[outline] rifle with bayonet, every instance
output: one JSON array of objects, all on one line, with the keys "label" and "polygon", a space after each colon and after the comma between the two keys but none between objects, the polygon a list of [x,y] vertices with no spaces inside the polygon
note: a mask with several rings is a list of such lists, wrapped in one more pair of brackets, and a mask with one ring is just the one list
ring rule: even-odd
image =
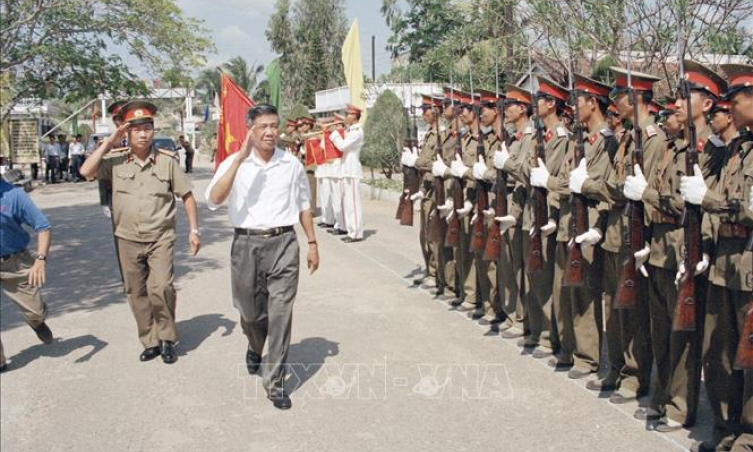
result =
[{"label": "rifle with bayonet", "polygon": [[[644,222],[645,210],[643,201],[629,201],[625,208],[625,215],[630,220],[625,232],[628,249],[622,262],[615,299],[615,309],[635,309],[637,301],[641,295],[639,291],[638,270],[636,266],[635,254],[645,247],[645,226]],[[643,146],[643,138],[638,111],[637,92],[632,83],[630,62],[628,59],[627,70],[627,82],[633,107],[632,134],[625,133],[626,140],[623,144],[628,147],[633,140],[635,144],[631,159],[630,171],[634,171],[636,165],[643,170],[644,153]]]},{"label": "rifle with bayonet", "polygon": [[[484,251],[486,239],[485,217],[484,212],[489,208],[488,204],[488,184],[482,180],[476,180],[476,221],[473,226],[471,245],[471,251],[480,253]],[[486,151],[481,124],[481,109],[480,105],[474,105],[474,111],[476,115],[477,135],[477,157],[482,161],[486,161]]]},{"label": "rifle with bayonet", "polygon": [[[534,274],[542,270],[544,261],[543,251],[543,241],[541,229],[547,224],[548,218],[547,191],[540,187],[535,187],[531,186],[531,200],[533,221],[530,238],[531,251],[526,263],[526,270],[528,274]],[[533,108],[533,116],[532,120],[535,128],[535,145],[532,149],[532,154],[530,157],[530,166],[534,167],[538,166],[538,158],[544,163],[546,158],[544,140],[543,123],[540,118],[538,112],[537,98],[534,96],[532,104]]]},{"label": "rifle with bayonet", "polygon": [[[584,258],[581,244],[576,242],[575,238],[588,230],[588,201],[582,194],[572,193],[570,197],[571,210],[570,239],[568,246],[568,258],[563,280],[563,287],[579,287],[583,285],[584,277],[583,273],[584,267]],[[571,103],[574,113],[573,130],[575,137],[575,142],[573,158],[573,168],[577,168],[585,157],[585,146],[582,126],[580,119],[577,95],[573,90],[572,66],[569,71],[569,84]]]},{"label": "rifle with bayonet", "polygon": [[[751,298],[745,307],[745,316],[743,326],[736,353],[734,363],[734,369],[741,370],[746,370],[753,369],[753,294],[751,294]],[[751,235],[747,244],[746,249],[747,253],[753,253],[753,235]]]},{"label": "rifle with bayonet", "polygon": [[[435,206],[434,215],[429,220],[427,235],[429,242],[442,245],[439,250],[444,246],[445,231],[446,225],[440,214],[439,207],[444,205],[446,201],[446,196],[444,182],[444,178],[435,176],[433,183],[435,199]],[[442,159],[442,140],[440,135],[439,122],[439,110],[435,107],[435,115],[436,155]]]},{"label": "rifle with bayonet", "polygon": [[[453,176],[452,190],[453,204],[453,209],[448,221],[448,225],[447,236],[445,242],[445,247],[457,247],[460,243],[460,237],[461,223],[457,211],[464,208],[464,187],[462,179]],[[460,129],[459,124],[458,113],[454,111],[454,125],[456,137],[455,144],[455,157],[462,159],[462,149]]]},{"label": "rifle with bayonet", "polygon": [[[684,263],[685,270],[678,283],[678,293],[672,328],[673,331],[695,331],[697,314],[695,270],[697,265],[701,260],[701,223],[702,219],[700,206],[685,202],[682,218],[685,250]],[[698,152],[695,145],[697,141],[697,133],[693,119],[690,88],[688,83],[684,76],[683,52],[680,52],[679,61],[679,71],[680,75],[678,85],[682,98],[686,101],[687,115],[687,121],[686,128],[688,145],[686,151],[685,167],[687,176],[694,174],[694,166],[698,164]]]},{"label": "rifle with bayonet", "polygon": [[[495,220],[489,230],[485,249],[483,259],[487,261],[495,261],[499,260],[501,256],[503,235],[499,223]],[[507,190],[507,173],[499,169],[496,171],[495,192],[495,217],[503,217],[508,215]],[[503,146],[507,146],[510,142],[505,126],[506,113],[504,103],[500,110],[501,122],[501,135],[500,139]]]},{"label": "rifle with bayonet", "polygon": [[[414,221],[413,202],[410,197],[420,189],[420,178],[418,169],[414,167],[410,167],[403,165],[403,191],[398,208],[397,215],[402,226],[413,226]],[[414,108],[411,104],[409,111],[413,117],[413,121],[408,120],[408,136],[405,146],[411,149],[418,148],[417,128],[415,122],[415,113]]]}]

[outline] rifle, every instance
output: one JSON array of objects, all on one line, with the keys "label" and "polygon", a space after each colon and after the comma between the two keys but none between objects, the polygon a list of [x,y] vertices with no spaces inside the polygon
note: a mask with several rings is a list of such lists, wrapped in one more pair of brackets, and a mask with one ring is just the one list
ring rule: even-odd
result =
[{"label": "rifle", "polygon": [[[543,269],[543,244],[541,228],[547,224],[548,218],[547,191],[539,187],[531,187],[531,197],[533,221],[530,242],[531,247],[530,254],[526,263],[526,269],[528,274],[535,274]],[[533,109],[533,116],[532,120],[535,128],[535,133],[536,145],[532,148],[533,152],[530,158],[530,164],[532,168],[538,166],[537,158],[545,162],[545,149],[544,142],[543,123],[539,117],[538,111],[537,98],[534,96],[532,103]],[[529,55],[529,67],[530,65],[530,53]]]},{"label": "rifle", "polygon": [[[400,221],[400,225],[405,226],[413,226],[414,221],[413,201],[409,198],[419,190],[420,180],[418,169],[411,167],[403,166],[403,195],[400,199],[398,209],[396,216]],[[414,130],[409,119],[408,123],[409,133],[408,131],[407,148],[418,147],[417,130],[415,128],[416,137],[414,141],[413,136]],[[413,124],[415,127],[415,115],[414,108],[411,104],[410,111],[413,116]]]},{"label": "rifle", "polygon": [[[448,228],[445,243],[445,247],[457,247],[460,243],[460,236],[461,224],[456,210],[462,209],[464,205],[463,181],[460,178],[454,177],[452,186],[453,206],[453,214],[448,223]],[[458,115],[455,111],[454,116],[456,140],[455,143],[455,155],[462,158],[462,151],[460,131]]]},{"label": "rifle", "polygon": [[[746,312],[742,330],[737,349],[734,362],[734,369],[741,370],[746,370],[753,369],[753,293],[750,300],[745,307]],[[746,251],[753,253],[753,235],[751,235],[746,247]]]},{"label": "rifle", "polygon": [[[507,174],[502,170],[498,169],[496,173],[495,190],[495,217],[508,216],[507,191]],[[487,261],[496,261],[500,259],[503,236],[498,222],[494,221],[489,231],[485,249],[483,259]],[[505,109],[503,104],[501,110],[502,136],[501,138],[503,145],[507,146],[509,139],[505,127]]]},{"label": "rifle", "polygon": [[[672,328],[673,331],[695,331],[697,314],[695,299],[696,286],[695,281],[695,267],[701,259],[701,212],[700,207],[686,202],[684,208],[682,219],[684,230],[685,255],[684,259],[685,271],[678,284],[678,293]],[[678,84],[680,91],[687,104],[687,146],[685,163],[686,169],[686,174],[690,175],[694,174],[694,167],[698,162],[698,152],[695,146],[697,142],[696,130],[693,118],[689,86],[684,76],[683,52],[680,52],[679,61],[680,80]]]},{"label": "rifle", "polygon": [[[443,244],[442,242],[446,233],[444,230],[445,224],[441,217],[438,208],[446,203],[446,196],[444,184],[444,178],[435,176],[433,184],[434,186],[435,202],[436,208],[434,214],[430,219],[427,233],[429,242],[437,244]],[[442,157],[442,141],[440,137],[439,124],[439,111],[435,107],[436,117],[435,125],[436,143],[436,155]]]},{"label": "rifle", "polygon": [[[487,184],[482,180],[478,180],[475,188],[476,198],[476,221],[473,225],[471,245],[471,251],[479,253],[484,251],[485,246],[485,227],[484,212],[488,207],[488,191]],[[480,118],[481,114],[481,96],[479,96],[479,105],[474,105],[473,109],[476,116],[477,136],[477,156],[485,160],[486,153]],[[469,67],[470,84],[472,101],[474,96],[472,72],[470,72],[471,68]]]},{"label": "rifle", "polygon": [[[626,231],[626,240],[630,246],[622,264],[615,299],[615,309],[635,309],[639,295],[638,272],[636,265],[635,254],[645,246],[644,223],[645,208],[642,201],[629,201],[625,209],[625,215],[630,219]],[[632,84],[630,62],[628,59],[627,70],[627,82],[633,106],[633,134],[626,134],[626,140],[624,145],[629,146],[633,136],[635,145],[631,159],[631,170],[637,165],[643,170],[643,143],[642,130],[639,123],[637,93]]]},{"label": "rifle", "polygon": [[[571,207],[570,242],[568,246],[568,258],[563,280],[563,287],[579,287],[583,285],[584,279],[583,271],[584,265],[584,259],[581,245],[574,240],[577,236],[584,233],[588,230],[588,207],[586,198],[582,194],[572,193],[570,199]],[[573,162],[574,167],[578,167],[581,162],[585,157],[585,152],[583,132],[583,127],[580,120],[577,96],[573,96],[573,82],[572,67],[569,69],[569,86],[574,114],[573,127],[575,138],[575,144]]]}]

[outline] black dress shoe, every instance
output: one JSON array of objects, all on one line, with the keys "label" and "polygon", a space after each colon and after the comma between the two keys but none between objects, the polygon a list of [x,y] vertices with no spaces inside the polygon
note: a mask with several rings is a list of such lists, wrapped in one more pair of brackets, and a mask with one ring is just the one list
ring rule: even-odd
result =
[{"label": "black dress shoe", "polygon": [[161,353],[159,345],[154,347],[147,348],[141,353],[139,358],[141,362],[145,362],[154,359],[159,356]]},{"label": "black dress shoe", "polygon": [[53,334],[49,327],[47,326],[45,322],[43,322],[36,327],[32,327],[40,341],[46,344],[51,344],[54,338]]},{"label": "black dress shoe", "polygon": [[558,357],[553,357],[547,361],[547,365],[557,371],[571,370],[574,365],[573,361],[561,361]]},{"label": "black dress shoe", "polygon": [[0,365],[0,373],[6,372],[8,370],[8,366],[7,363],[4,363]]},{"label": "black dress shoe", "polygon": [[354,243],[359,242],[363,239],[358,239],[349,237],[345,237],[340,240],[345,243]]},{"label": "black dress shoe", "polygon": [[334,224],[329,224],[322,222],[320,223],[318,223],[317,226],[321,228],[334,228]]},{"label": "black dress shoe", "polygon": [[280,395],[274,395],[267,396],[272,402],[275,407],[281,410],[286,410],[292,408],[292,403],[288,395],[284,394]]},{"label": "black dress shoe", "polygon": [[444,295],[445,289],[445,287],[443,286],[438,286],[436,290],[434,292],[434,296],[440,296]]},{"label": "black dress shoe", "polygon": [[413,279],[413,285],[418,286],[419,286],[423,283],[426,278],[426,276],[422,276],[424,277],[420,277]]},{"label": "black dress shoe", "polygon": [[495,315],[494,317],[490,319],[483,317],[478,320],[478,324],[484,326],[498,325],[506,320],[505,319],[504,317],[499,315]]},{"label": "black dress shoe", "polygon": [[160,344],[162,359],[165,364],[174,364],[177,360],[177,356],[174,350],[174,346],[173,342],[169,341],[161,341]]},{"label": "black dress shoe", "polygon": [[617,386],[615,379],[611,378],[603,378],[605,379],[592,380],[586,383],[586,388],[593,391],[608,391],[615,390]]},{"label": "black dress shoe", "polygon": [[246,361],[247,369],[250,375],[253,375],[258,373],[260,369],[262,358],[261,356],[250,349],[248,349],[246,355]]},{"label": "black dress shoe", "polygon": [[633,416],[636,420],[647,421],[656,421],[660,420],[663,416],[661,413],[651,408],[645,407],[640,407],[634,412]]},{"label": "black dress shoe", "polygon": [[328,229],[327,232],[334,235],[347,235],[347,231],[346,230],[338,229]]}]

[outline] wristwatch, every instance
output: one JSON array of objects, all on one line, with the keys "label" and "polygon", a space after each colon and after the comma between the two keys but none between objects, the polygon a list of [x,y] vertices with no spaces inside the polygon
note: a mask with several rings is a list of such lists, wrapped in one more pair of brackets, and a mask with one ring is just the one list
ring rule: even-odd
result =
[{"label": "wristwatch", "polygon": [[199,230],[200,229],[191,229],[190,232],[192,234],[196,234],[197,236],[201,236],[201,234]]},{"label": "wristwatch", "polygon": [[39,253],[36,256],[36,260],[38,260],[45,261],[47,256],[45,254]]}]

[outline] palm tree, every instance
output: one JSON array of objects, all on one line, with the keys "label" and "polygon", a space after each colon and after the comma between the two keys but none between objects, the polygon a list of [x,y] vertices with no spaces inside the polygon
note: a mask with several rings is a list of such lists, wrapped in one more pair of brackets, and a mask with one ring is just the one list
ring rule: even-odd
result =
[{"label": "palm tree", "polygon": [[[265,68],[264,65],[254,63],[250,65],[243,57],[237,56],[224,63],[219,67],[230,76],[236,84],[254,100],[258,98],[267,96],[265,86],[265,81],[260,80]],[[196,89],[203,92],[202,97],[205,102],[212,103],[215,93],[219,92],[221,81],[220,74],[218,70],[214,68],[207,68],[200,72],[196,80]]]}]

